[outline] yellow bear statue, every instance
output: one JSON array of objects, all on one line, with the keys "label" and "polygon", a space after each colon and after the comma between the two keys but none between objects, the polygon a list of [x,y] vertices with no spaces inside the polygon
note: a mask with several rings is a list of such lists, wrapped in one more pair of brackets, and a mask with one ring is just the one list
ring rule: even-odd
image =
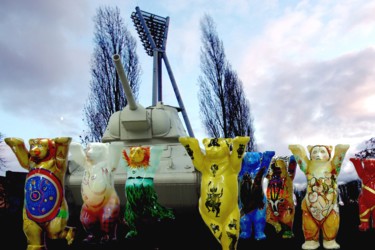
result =
[{"label": "yellow bear statue", "polygon": [[11,147],[19,162],[22,167],[29,171],[25,181],[25,194],[23,212],[23,230],[27,238],[27,250],[41,250],[47,249],[46,245],[45,236],[51,239],[66,239],[68,244],[72,244],[75,234],[75,228],[67,226],[69,216],[68,205],[64,196],[64,180],[67,169],[67,159],[69,147],[71,141],[71,137],[59,137],[54,139],[42,138],[29,139],[30,151],[27,150],[22,139],[10,137],[5,139],[6,144]]},{"label": "yellow bear statue", "polygon": [[326,249],[339,249],[340,245],[336,241],[336,237],[338,232],[340,221],[338,202],[338,192],[337,179],[340,172],[342,163],[349,148],[348,144],[340,144],[335,146],[334,156],[331,159],[332,146],[322,145],[307,146],[310,156],[310,160],[306,155],[304,148],[300,145],[289,145],[289,148],[294,156],[301,170],[306,175],[307,183],[306,194],[301,204],[302,214],[302,224],[305,241],[301,249],[316,249],[320,246],[319,241],[320,231],[322,231],[323,241],[323,247]]},{"label": "yellow bear statue", "polygon": [[202,175],[199,203],[199,211],[204,222],[221,245],[223,250],[236,250],[239,238],[240,224],[240,212],[238,202],[238,175],[241,169],[241,165],[246,146],[251,137],[238,136],[234,138],[206,138],[202,140],[205,147],[205,154],[200,150],[198,139],[190,137],[180,137],[179,140],[186,150],[192,160],[194,166]]}]

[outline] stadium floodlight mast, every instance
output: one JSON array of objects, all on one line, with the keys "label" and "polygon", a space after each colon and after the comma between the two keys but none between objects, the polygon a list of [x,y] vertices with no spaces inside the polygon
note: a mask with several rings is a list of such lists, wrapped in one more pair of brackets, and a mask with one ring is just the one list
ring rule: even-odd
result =
[{"label": "stadium floodlight mast", "polygon": [[163,60],[172,84],[173,89],[180,107],[181,112],[184,119],[187,130],[190,137],[194,137],[194,135],[182,100],[173,74],[166,53],[166,46],[169,22],[169,17],[166,18],[140,10],[140,8],[136,6],[136,11],[131,14],[131,18],[133,22],[146,52],[149,56],[153,56],[153,92],[152,105],[156,105],[157,102],[162,102],[162,73],[161,66]]}]

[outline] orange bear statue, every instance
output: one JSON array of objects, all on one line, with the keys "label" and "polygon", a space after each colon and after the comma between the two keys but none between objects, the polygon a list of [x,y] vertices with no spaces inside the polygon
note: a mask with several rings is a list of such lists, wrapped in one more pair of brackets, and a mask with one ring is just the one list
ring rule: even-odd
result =
[{"label": "orange bear statue", "polygon": [[322,231],[323,241],[323,247],[326,249],[339,249],[340,245],[336,241],[336,237],[338,232],[340,221],[338,202],[338,190],[337,179],[340,172],[342,163],[346,153],[349,148],[348,144],[340,144],[335,147],[335,154],[331,159],[332,146],[321,145],[307,146],[310,156],[310,160],[306,155],[304,148],[300,145],[289,145],[289,148],[294,156],[302,172],[306,174],[307,183],[306,194],[301,204],[302,214],[302,224],[305,241],[301,249],[316,249],[320,246],[319,241],[320,231]]},{"label": "orange bear statue", "polygon": [[274,227],[277,233],[281,233],[283,238],[294,238],[293,227],[294,217],[295,213],[294,194],[293,181],[295,176],[297,164],[293,155],[289,157],[277,156],[273,157],[270,166],[268,173],[266,176],[268,182],[266,191],[268,204],[267,203],[266,222]]}]

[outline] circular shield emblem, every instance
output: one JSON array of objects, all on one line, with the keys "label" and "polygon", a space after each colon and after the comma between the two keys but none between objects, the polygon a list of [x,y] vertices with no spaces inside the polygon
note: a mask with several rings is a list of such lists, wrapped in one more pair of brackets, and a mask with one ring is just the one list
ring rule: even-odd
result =
[{"label": "circular shield emblem", "polygon": [[27,176],[25,183],[25,207],[28,217],[32,220],[39,223],[43,223],[51,220],[55,218],[59,211],[62,202],[63,196],[63,189],[60,181],[53,173],[45,169],[39,168],[31,170]]}]

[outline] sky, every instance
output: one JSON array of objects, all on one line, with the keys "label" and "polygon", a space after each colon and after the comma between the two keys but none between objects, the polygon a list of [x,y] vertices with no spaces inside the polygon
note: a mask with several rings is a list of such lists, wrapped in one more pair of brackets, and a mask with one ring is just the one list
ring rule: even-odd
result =
[{"label": "sky", "polygon": [[[139,103],[146,107],[152,104],[151,90],[152,84],[152,58],[147,55],[143,48],[130,17],[137,6],[143,11],[170,18],[166,50],[168,59],[195,136],[200,141],[207,136],[200,121],[198,99],[198,78],[201,74],[200,65],[201,38],[200,21],[204,14],[210,15],[215,22],[218,34],[223,43],[227,58],[243,84],[245,94],[250,103],[255,132],[254,138],[260,152],[272,151],[281,156],[291,155],[288,144],[314,145],[319,144],[329,145],[350,144],[338,181],[346,182],[358,177],[349,159],[364,147],[364,143],[375,135],[375,1],[360,0],[314,1],[197,0],[119,1],[79,0],[51,1],[3,0],[0,10],[0,116],[1,121],[0,132],[6,137],[19,137],[27,142],[30,138],[68,136],[80,143],[79,136],[85,128],[82,111],[88,97],[90,78],[90,63],[93,53],[94,17],[98,8],[103,6],[118,7],[127,28],[137,41],[137,52],[142,70]],[[167,73],[163,73],[163,102],[168,105],[179,106]],[[7,166],[16,171],[23,171],[9,147],[3,143],[0,154],[8,161]],[[304,183],[305,177],[298,169],[295,183]]]}]

